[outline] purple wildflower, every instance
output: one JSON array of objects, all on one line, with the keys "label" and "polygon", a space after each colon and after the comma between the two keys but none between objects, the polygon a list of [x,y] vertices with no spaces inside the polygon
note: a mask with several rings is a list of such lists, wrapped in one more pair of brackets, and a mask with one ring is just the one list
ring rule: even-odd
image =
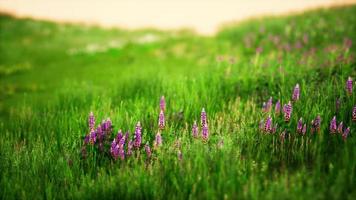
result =
[{"label": "purple wildflower", "polygon": [[300,118],[297,124],[297,131],[298,133],[302,133],[303,125],[303,123],[302,118]]},{"label": "purple wildflower", "polygon": [[314,125],[317,132],[319,132],[320,131],[321,119],[320,115],[318,115],[314,121]]},{"label": "purple wildflower", "polygon": [[350,128],[348,127],[344,132],[342,135],[343,140],[346,141],[347,138],[350,132]]},{"label": "purple wildflower", "polygon": [[118,153],[119,156],[121,160],[124,160],[125,158],[125,154],[124,147],[123,146],[119,146]]},{"label": "purple wildflower", "polygon": [[112,129],[112,123],[109,117],[106,121],[106,133],[111,133]]},{"label": "purple wildflower", "polygon": [[141,136],[141,132],[142,130],[140,122],[138,122],[135,129],[135,138],[134,147],[139,148],[141,145],[141,140],[142,140]]},{"label": "purple wildflower", "polygon": [[84,138],[84,145],[85,145],[89,144],[90,138],[90,133],[88,136],[87,134]]},{"label": "purple wildflower", "polygon": [[294,101],[295,101],[299,100],[300,96],[300,88],[299,84],[296,84],[296,85],[293,92],[292,99]]},{"label": "purple wildflower", "polygon": [[131,154],[132,156],[132,150],[134,143],[131,139],[129,142],[128,142],[126,155],[130,156]]},{"label": "purple wildflower", "polygon": [[157,132],[156,137],[155,135],[154,147],[157,148],[162,145],[162,138],[160,132]]},{"label": "purple wildflower", "polygon": [[205,123],[202,128],[202,137],[204,141],[207,141],[209,136],[209,134],[208,125]]},{"label": "purple wildflower", "polygon": [[264,130],[267,134],[268,133],[272,131],[272,120],[271,116],[268,116],[265,123]]},{"label": "purple wildflower", "polygon": [[125,135],[125,140],[128,141],[129,141],[129,134],[130,136],[129,131],[127,131]]},{"label": "purple wildflower", "polygon": [[159,119],[158,126],[159,124],[159,129],[163,130],[165,126],[165,118],[163,110],[161,110],[159,115]]},{"label": "purple wildflower", "polygon": [[340,122],[337,128],[337,132],[340,134],[343,134],[343,122]]},{"label": "purple wildflower", "polygon": [[145,151],[148,158],[152,157],[151,156],[151,150],[148,144],[146,144],[145,147]]},{"label": "purple wildflower", "polygon": [[93,130],[90,134],[90,139],[89,140],[91,144],[95,144],[97,139],[97,133],[94,131]]},{"label": "purple wildflower", "polygon": [[311,130],[310,131],[312,135],[315,131],[317,129],[315,127],[315,123],[313,119],[311,122]]},{"label": "purple wildflower", "polygon": [[207,115],[204,108],[202,108],[201,117],[201,125],[203,128],[206,123],[207,125]]},{"label": "purple wildflower", "polygon": [[90,131],[94,130],[95,124],[95,118],[93,112],[90,112],[88,121],[89,127],[89,129]]},{"label": "purple wildflower", "polygon": [[356,105],[355,105],[352,112],[352,120],[356,122]]},{"label": "purple wildflower", "polygon": [[160,100],[160,110],[165,111],[166,107],[165,97],[163,95]]},{"label": "purple wildflower", "polygon": [[280,114],[281,106],[280,101],[279,99],[276,103],[275,108],[275,114],[278,115]]},{"label": "purple wildflower", "polygon": [[99,125],[96,130],[97,136],[99,141],[102,141],[104,139],[105,135],[104,131],[103,133],[102,125]]},{"label": "purple wildflower", "polygon": [[199,137],[198,136],[198,128],[197,123],[195,120],[194,123],[192,127],[192,136],[195,138]]},{"label": "purple wildflower", "polygon": [[292,105],[290,101],[289,100],[288,104],[285,104],[283,108],[284,116],[286,122],[289,122],[291,117],[292,111]]},{"label": "purple wildflower", "polygon": [[346,89],[348,94],[351,95],[352,95],[353,85],[353,81],[351,77],[348,77],[348,79],[346,83]]},{"label": "purple wildflower", "polygon": [[120,129],[117,134],[116,139],[118,141],[119,141],[123,138],[123,134],[121,129]]},{"label": "purple wildflower", "polygon": [[118,158],[119,152],[119,147],[116,141],[116,140],[115,138],[111,144],[110,152],[112,156],[115,160]]},{"label": "purple wildflower", "polygon": [[330,133],[336,133],[337,129],[337,127],[336,116],[334,116],[330,123]]},{"label": "purple wildflower", "polygon": [[126,138],[125,137],[121,137],[121,138],[118,142],[118,144],[120,148],[123,147],[124,147]]},{"label": "purple wildflower", "polygon": [[301,131],[302,135],[305,135],[306,134],[307,126],[308,125],[304,124],[302,129],[302,133]]}]

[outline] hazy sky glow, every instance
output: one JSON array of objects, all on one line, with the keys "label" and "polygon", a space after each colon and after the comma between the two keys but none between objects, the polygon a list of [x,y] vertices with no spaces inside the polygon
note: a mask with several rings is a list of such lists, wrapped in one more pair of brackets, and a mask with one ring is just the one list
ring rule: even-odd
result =
[{"label": "hazy sky glow", "polygon": [[175,29],[185,27],[194,29],[200,33],[205,34],[213,34],[221,24],[226,22],[237,21],[251,17],[261,15],[267,15],[284,14],[293,11],[300,11],[305,9],[323,6],[329,6],[335,4],[356,3],[356,0],[253,0],[0,0],[0,11],[10,12],[19,16],[28,16],[36,18],[47,19],[59,21],[65,21],[82,22],[98,24],[105,26],[115,26],[127,28],[133,28],[154,27],[162,29]]}]

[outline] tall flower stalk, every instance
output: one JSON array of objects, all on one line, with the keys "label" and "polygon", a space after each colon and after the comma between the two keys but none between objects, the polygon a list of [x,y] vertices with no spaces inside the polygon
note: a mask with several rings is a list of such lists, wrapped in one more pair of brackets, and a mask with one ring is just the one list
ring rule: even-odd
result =
[{"label": "tall flower stalk", "polygon": [[352,112],[352,121],[356,122],[356,105],[355,105]]},{"label": "tall flower stalk", "polygon": [[160,132],[161,131],[158,131],[155,137],[154,146],[154,148],[157,148],[161,146],[162,144],[162,138]]},{"label": "tall flower stalk", "polygon": [[209,137],[209,133],[208,124],[205,123],[202,128],[202,139],[205,141],[207,141]]},{"label": "tall flower stalk", "polygon": [[95,117],[93,113],[94,112],[90,112],[88,120],[89,129],[90,131],[94,130],[95,126]]},{"label": "tall flower stalk", "polygon": [[163,110],[161,110],[159,116],[158,124],[159,128],[159,129],[163,130],[165,126],[165,118]]},{"label": "tall flower stalk", "polygon": [[292,105],[290,100],[287,105],[286,103],[283,108],[284,116],[284,118],[285,122],[289,122],[291,117],[292,111]]},{"label": "tall flower stalk", "polygon": [[266,133],[270,133],[272,130],[272,120],[271,116],[268,116],[265,123],[264,130]]},{"label": "tall flower stalk", "polygon": [[303,122],[302,118],[300,118],[297,124],[297,131],[298,133],[302,133],[303,126]]},{"label": "tall flower stalk", "polygon": [[299,84],[296,84],[296,85],[293,91],[292,99],[294,102],[299,100],[300,96],[300,88]]},{"label": "tall flower stalk", "polygon": [[329,125],[330,131],[331,134],[336,133],[337,129],[337,125],[336,116],[334,116],[332,120],[330,122],[330,127]]},{"label": "tall flower stalk", "polygon": [[346,90],[349,95],[352,95],[353,85],[353,81],[351,77],[348,77],[348,80],[346,82]]},{"label": "tall flower stalk", "polygon": [[195,120],[194,123],[192,127],[192,135],[194,138],[198,138],[199,135],[197,123]]},{"label": "tall flower stalk", "polygon": [[207,125],[207,115],[205,111],[205,108],[202,108],[201,117],[201,125],[203,128],[206,123]]},{"label": "tall flower stalk", "polygon": [[134,147],[136,148],[140,148],[142,140],[141,136],[142,132],[142,130],[140,122],[138,122],[135,129],[135,134]]}]

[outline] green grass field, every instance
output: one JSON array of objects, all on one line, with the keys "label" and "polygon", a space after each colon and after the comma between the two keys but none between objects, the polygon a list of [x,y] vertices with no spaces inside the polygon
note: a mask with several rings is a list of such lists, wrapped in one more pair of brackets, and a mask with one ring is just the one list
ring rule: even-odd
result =
[{"label": "green grass field", "polygon": [[[356,103],[356,64],[355,60],[356,22],[356,6],[316,10],[290,16],[254,19],[235,25],[226,26],[213,37],[200,36],[189,30],[172,31],[144,30],[129,31],[74,24],[57,24],[50,22],[15,18],[4,14],[0,15],[0,199],[7,199],[356,199],[356,121],[352,121],[352,111]],[[110,146],[119,129],[130,132],[130,140],[134,137],[135,127],[139,120],[142,126],[142,146],[123,160],[113,158],[110,153]],[[84,137],[89,133],[88,117],[91,110],[95,116],[97,124],[108,117],[113,121],[113,133],[103,142],[104,150],[100,151],[97,145],[84,144]],[[300,84],[300,99],[294,103],[290,122],[285,122],[283,114],[277,115],[274,111],[275,102],[280,99],[282,106],[290,102],[295,84]],[[153,144],[158,131],[159,101],[163,94],[166,100],[166,126],[161,132],[163,143],[159,148],[153,150]],[[209,139],[205,141],[192,137],[192,125],[196,119],[200,130],[200,116],[203,107],[207,112]],[[333,116],[352,131],[345,141],[340,134],[330,134],[329,125]],[[278,127],[274,134],[259,130],[259,122],[270,115]],[[321,120],[320,132],[312,134],[310,122],[320,114]],[[301,116],[308,127],[305,135],[297,134],[297,124]],[[273,100],[273,110],[263,113],[262,106],[271,96]],[[347,93],[345,85],[349,76],[355,81],[352,94]],[[152,156],[148,157],[145,152],[145,143],[152,147]],[[87,152],[87,157],[82,156],[83,147]],[[287,133],[283,142],[281,137],[282,132]],[[337,99],[342,103],[336,108]]]}]

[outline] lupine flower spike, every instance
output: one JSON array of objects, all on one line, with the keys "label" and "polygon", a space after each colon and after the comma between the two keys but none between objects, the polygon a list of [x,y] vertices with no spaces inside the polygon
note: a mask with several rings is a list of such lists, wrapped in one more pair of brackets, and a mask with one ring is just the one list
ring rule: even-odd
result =
[{"label": "lupine flower spike", "polygon": [[302,133],[303,125],[303,123],[302,118],[300,118],[297,124],[297,131],[298,133]]},{"label": "lupine flower spike", "polygon": [[115,160],[118,158],[119,153],[119,149],[118,145],[116,141],[116,140],[115,138],[111,144],[110,152],[112,156]]},{"label": "lupine flower spike", "polygon": [[207,115],[204,108],[203,107],[201,114],[201,125],[203,128],[206,123],[207,125]]},{"label": "lupine flower spike", "polygon": [[336,116],[334,116],[330,123],[330,133],[336,133],[337,129],[337,127]]},{"label": "lupine flower spike", "polygon": [[162,96],[160,100],[160,110],[165,111],[166,108],[166,104],[164,96]]},{"label": "lupine flower spike", "polygon": [[293,92],[292,99],[294,102],[298,100],[299,100],[300,96],[300,89],[299,84],[296,84],[296,85]]},{"label": "lupine flower spike", "polygon": [[162,145],[162,138],[160,132],[157,132],[156,137],[155,135],[154,148],[157,148]]},{"label": "lupine flower spike", "polygon": [[90,131],[94,130],[95,124],[95,118],[93,112],[90,112],[88,121],[89,127],[89,129]]},{"label": "lupine flower spike", "polygon": [[135,129],[135,137],[134,146],[135,148],[139,148],[141,145],[141,132],[142,130],[140,122],[138,122]]},{"label": "lupine flower spike", "polygon": [[159,129],[163,130],[165,126],[165,118],[163,110],[161,110],[159,115],[159,119],[158,126],[159,124]]},{"label": "lupine flower spike", "polygon": [[131,154],[132,156],[132,150],[134,143],[131,139],[129,142],[128,142],[126,155],[130,156]]},{"label": "lupine flower spike", "polygon": [[275,108],[275,114],[278,115],[280,114],[281,106],[280,101],[279,99],[276,103]]},{"label": "lupine flower spike", "polygon": [[90,144],[95,144],[96,143],[97,135],[95,131],[92,131],[90,134],[90,139],[89,140]]},{"label": "lupine flower spike", "polygon": [[345,129],[344,133],[342,135],[343,140],[346,141],[347,138],[350,132],[350,128],[348,127],[349,128]]},{"label": "lupine flower spike", "polygon": [[149,158],[151,157],[151,150],[148,144],[145,145],[145,151],[148,159]]},{"label": "lupine flower spike", "polygon": [[291,117],[292,111],[292,105],[290,101],[289,100],[288,104],[285,104],[283,108],[285,122],[289,122]]},{"label": "lupine flower spike", "polygon": [[319,132],[320,131],[321,119],[320,115],[318,115],[314,121],[314,125],[317,132]]},{"label": "lupine flower spike", "polygon": [[343,134],[343,122],[340,122],[340,123],[337,128],[337,132],[340,134]]},{"label": "lupine flower spike", "polygon": [[348,77],[348,79],[346,83],[346,90],[349,95],[352,95],[353,85],[353,81],[351,77]]},{"label": "lupine flower spike", "polygon": [[198,136],[198,128],[197,123],[195,120],[194,123],[192,127],[192,136],[195,138],[199,137]]},{"label": "lupine flower spike", "polygon": [[202,139],[205,141],[207,141],[209,136],[208,124],[205,123],[202,128]]},{"label": "lupine flower spike", "polygon": [[355,123],[356,121],[356,105],[355,105],[352,112],[352,119]]},{"label": "lupine flower spike", "polygon": [[272,130],[272,120],[271,116],[268,116],[265,123],[264,130],[266,133],[270,133]]},{"label": "lupine flower spike", "polygon": [[120,129],[117,134],[116,139],[118,141],[120,141],[123,136],[122,130]]}]

